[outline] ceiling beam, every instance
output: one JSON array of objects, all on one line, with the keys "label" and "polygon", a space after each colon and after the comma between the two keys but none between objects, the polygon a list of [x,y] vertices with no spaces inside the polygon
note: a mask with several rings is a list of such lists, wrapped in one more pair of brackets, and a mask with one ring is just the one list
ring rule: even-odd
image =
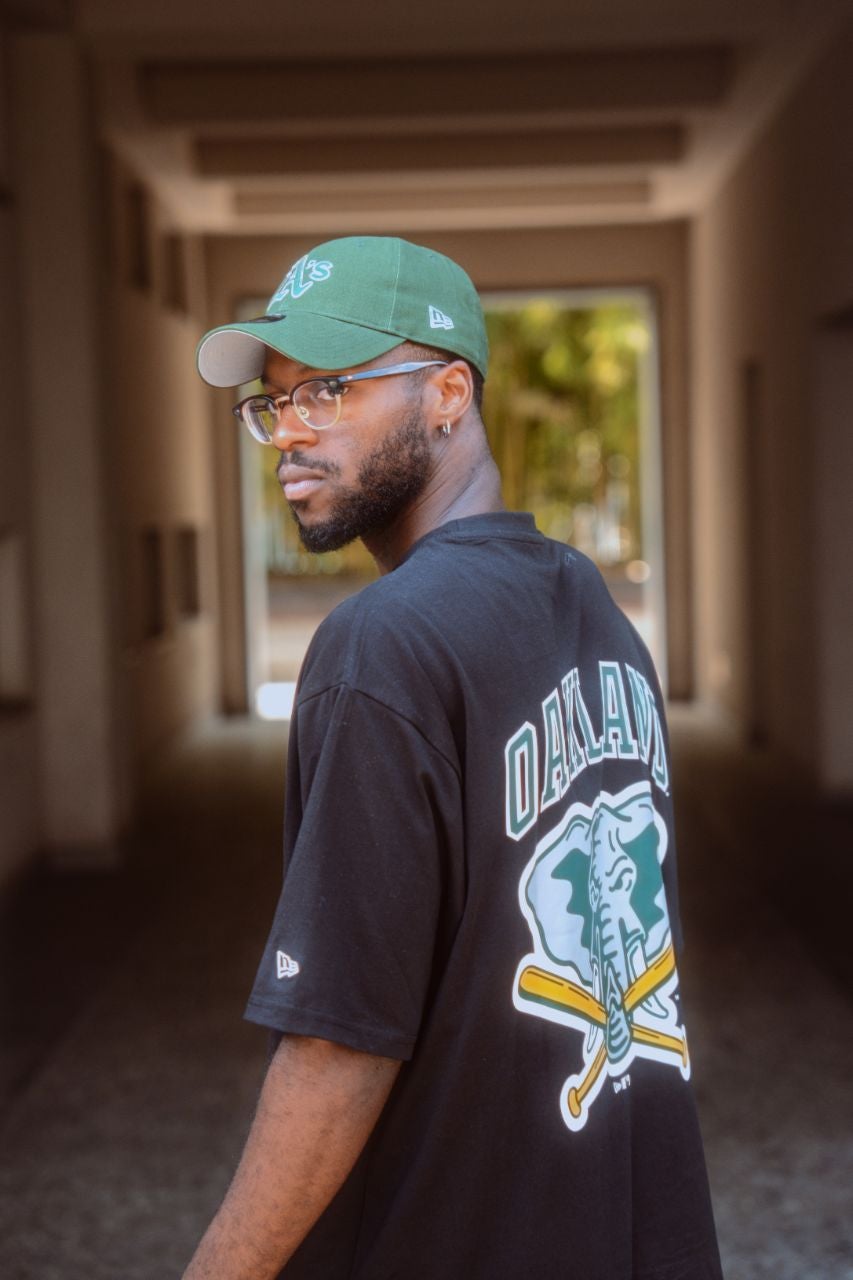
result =
[{"label": "ceiling beam", "polygon": [[483,189],[404,186],[382,191],[370,186],[332,190],[238,188],[234,193],[231,226],[232,232],[250,234],[272,231],[315,235],[340,234],[343,227],[353,234],[409,233],[482,227],[540,227],[626,221],[649,218],[653,191],[646,180],[603,182],[567,182],[538,186],[532,174],[525,185],[516,182],[494,183]]},{"label": "ceiling beam", "polygon": [[513,57],[346,59],[322,61],[142,62],[137,68],[137,85],[145,116],[152,125],[256,124],[292,120],[334,120],[434,117],[526,115],[560,111],[614,111],[707,109],[721,104],[730,89],[734,74],[734,50],[721,46],[575,52]]},{"label": "ceiling beam", "polygon": [[416,170],[478,170],[494,168],[637,165],[675,163],[684,158],[685,136],[682,126],[670,125],[591,129],[553,130],[532,132],[428,134],[409,136],[394,136],[313,138],[241,136],[201,137],[193,146],[195,172],[206,177],[236,177],[325,173],[402,172]]},{"label": "ceiling beam", "polygon": [[566,182],[537,186],[532,179],[529,184],[497,183],[478,191],[465,188],[432,188],[396,186],[390,190],[365,187],[323,192],[283,187],[273,189],[239,188],[235,191],[233,208],[238,217],[247,217],[328,213],[331,209],[337,217],[358,213],[389,213],[392,217],[419,211],[455,211],[482,207],[512,209],[525,204],[535,204],[538,208],[552,210],[569,207],[626,205],[647,205],[651,198],[650,183],[645,180],[602,182]]}]

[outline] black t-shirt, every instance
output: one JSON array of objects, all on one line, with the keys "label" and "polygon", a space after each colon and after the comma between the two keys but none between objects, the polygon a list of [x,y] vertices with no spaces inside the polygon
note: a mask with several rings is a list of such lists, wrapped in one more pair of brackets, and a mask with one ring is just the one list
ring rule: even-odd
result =
[{"label": "black t-shirt", "polygon": [[680,945],[668,751],[661,694],[646,649],[586,557],[539,534],[528,514],[498,513],[451,521],[422,538],[398,568],[337,608],[318,630],[303,666],[291,729],[285,819],[285,881],[246,1016],[274,1030],[328,1038],[364,1051],[405,1060],[381,1118],[352,1174],[281,1275],[292,1280],[549,1280],[576,1276],[588,1280],[712,1280],[720,1270],[680,1009],[675,957]]}]

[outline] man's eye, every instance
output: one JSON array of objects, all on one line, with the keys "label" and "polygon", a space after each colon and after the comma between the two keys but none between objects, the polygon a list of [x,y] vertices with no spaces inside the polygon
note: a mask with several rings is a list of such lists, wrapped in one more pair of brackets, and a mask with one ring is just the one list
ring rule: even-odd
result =
[{"label": "man's eye", "polygon": [[316,398],[325,402],[332,402],[336,398],[346,393],[346,387],[338,383],[321,383],[316,390]]}]

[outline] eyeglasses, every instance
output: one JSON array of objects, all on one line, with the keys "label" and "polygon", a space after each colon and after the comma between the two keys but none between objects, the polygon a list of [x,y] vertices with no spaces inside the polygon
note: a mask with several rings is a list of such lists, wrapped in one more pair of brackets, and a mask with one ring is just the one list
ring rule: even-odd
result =
[{"label": "eyeglasses", "polygon": [[254,439],[263,444],[271,444],[274,430],[279,423],[287,406],[291,406],[304,424],[319,432],[337,424],[341,415],[342,401],[351,383],[413,372],[433,366],[445,365],[448,361],[433,361],[409,362],[357,373],[336,375],[309,379],[297,384],[290,392],[276,396],[256,395],[248,397],[233,407],[232,412],[247,427]]}]

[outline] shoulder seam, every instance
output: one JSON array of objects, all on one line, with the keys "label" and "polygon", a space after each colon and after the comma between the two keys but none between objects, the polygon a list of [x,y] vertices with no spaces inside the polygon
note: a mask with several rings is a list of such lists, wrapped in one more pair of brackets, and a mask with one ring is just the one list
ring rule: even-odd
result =
[{"label": "shoulder seam", "polygon": [[457,764],[450,760],[444,752],[429,739],[420,727],[413,720],[382,700],[354,686],[346,680],[340,680],[323,688],[297,704],[297,708],[304,706],[326,693],[339,689],[343,689],[379,706],[399,720],[409,725],[435,754],[447,764],[457,778],[461,778],[461,774]]}]

